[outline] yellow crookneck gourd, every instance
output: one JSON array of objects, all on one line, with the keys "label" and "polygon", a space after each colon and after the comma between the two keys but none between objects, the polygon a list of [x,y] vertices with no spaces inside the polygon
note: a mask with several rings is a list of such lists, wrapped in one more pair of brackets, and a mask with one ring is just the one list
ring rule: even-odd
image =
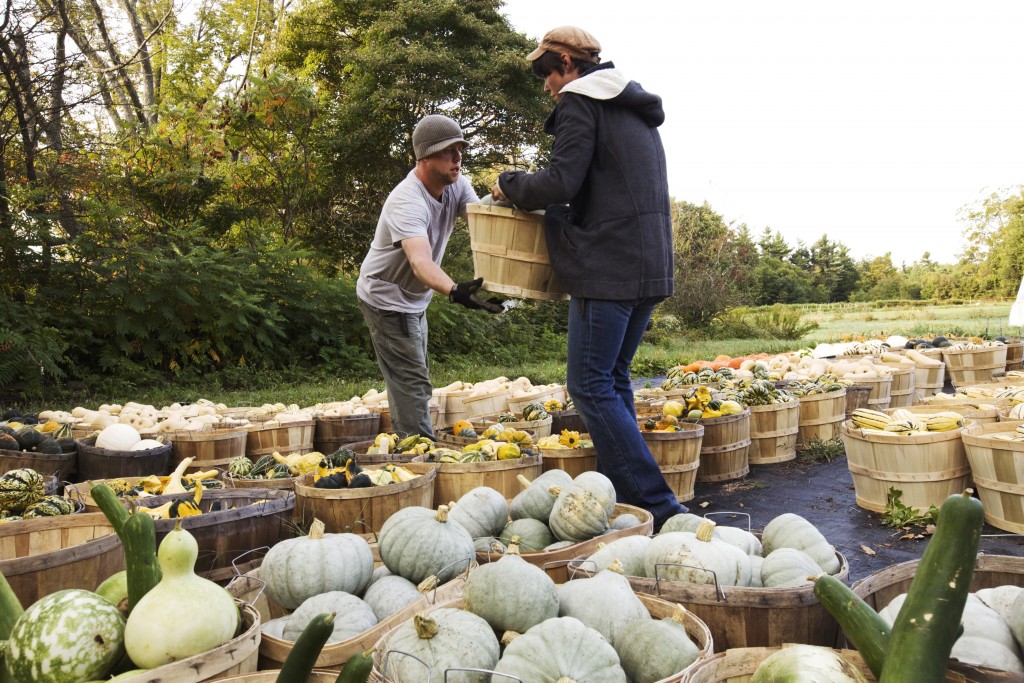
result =
[{"label": "yellow crookneck gourd", "polygon": [[198,553],[198,545],[195,538],[179,524],[160,543],[157,555],[162,575],[161,581],[142,597],[129,616],[125,629],[125,644],[129,657],[138,667],[151,668],[207,652],[234,638],[239,624],[239,609],[226,589],[193,573]]}]

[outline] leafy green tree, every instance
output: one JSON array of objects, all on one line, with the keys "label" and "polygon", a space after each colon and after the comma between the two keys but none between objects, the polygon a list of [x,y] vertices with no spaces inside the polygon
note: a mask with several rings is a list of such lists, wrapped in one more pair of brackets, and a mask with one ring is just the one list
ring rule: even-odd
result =
[{"label": "leafy green tree", "polygon": [[810,262],[814,284],[826,303],[848,300],[856,285],[858,275],[855,263],[850,256],[848,247],[837,242],[831,241],[824,235],[810,247]]},{"label": "leafy green tree", "polygon": [[756,297],[753,303],[760,306],[770,305],[778,303],[799,303],[808,301],[811,290],[811,280],[810,275],[791,263],[777,258],[769,257],[760,259],[754,272],[754,276]]},{"label": "leafy green tree", "polygon": [[[320,215],[316,227],[318,248],[350,266],[361,260],[374,229],[385,197],[414,164],[411,135],[415,123],[427,113],[444,113],[459,122],[473,146],[464,162],[470,174],[482,174],[522,156],[523,150],[549,143],[541,125],[551,105],[524,57],[535,45],[512,30],[498,0],[473,0],[457,3],[441,0],[312,0],[290,17],[280,50],[267,57],[314,82],[323,112],[316,125],[322,126],[327,164],[322,170],[320,206],[330,209]],[[486,191],[483,183],[478,183],[478,192]]]},{"label": "leafy green tree", "polygon": [[707,204],[700,206],[683,201],[675,201],[672,206],[675,259],[675,294],[663,305],[667,312],[673,314],[686,324],[704,327],[719,313],[740,302],[740,291],[736,283],[738,275],[744,266],[737,257],[735,246],[736,235],[718,214]]},{"label": "leafy green tree", "polygon": [[772,232],[769,227],[765,227],[758,244],[762,258],[772,258],[778,260],[783,260],[790,256],[792,250],[787,243],[779,231]]}]

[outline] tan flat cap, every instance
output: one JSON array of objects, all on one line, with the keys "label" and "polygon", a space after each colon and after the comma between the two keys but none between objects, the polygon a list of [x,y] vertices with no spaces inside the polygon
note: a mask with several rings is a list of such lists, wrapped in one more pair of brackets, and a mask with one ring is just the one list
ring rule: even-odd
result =
[{"label": "tan flat cap", "polygon": [[572,26],[563,26],[548,31],[544,36],[538,47],[527,56],[528,60],[534,61],[548,51],[559,53],[564,52],[574,58],[595,63],[600,62],[599,54],[601,50],[600,42],[586,31],[580,28]]}]

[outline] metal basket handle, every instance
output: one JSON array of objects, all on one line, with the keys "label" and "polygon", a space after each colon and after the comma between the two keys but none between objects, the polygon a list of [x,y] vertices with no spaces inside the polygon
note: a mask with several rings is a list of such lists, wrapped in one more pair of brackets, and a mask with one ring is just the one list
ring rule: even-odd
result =
[{"label": "metal basket handle", "polygon": [[424,683],[430,683],[432,672],[431,667],[418,657],[410,653],[395,649],[389,649],[384,655],[382,659],[382,667],[381,676],[384,681],[387,681],[388,666],[389,660],[392,655],[398,655],[403,657],[407,657],[417,662],[425,668],[427,672],[427,676]]},{"label": "metal basket handle", "polygon": [[244,573],[239,568],[240,560],[248,555],[260,552],[265,553],[269,552],[270,548],[269,546],[261,546],[241,553],[234,558],[231,563],[237,577]]},{"label": "metal basket handle", "polygon": [[85,506],[85,496],[81,490],[77,486],[77,485],[67,481],[62,480],[61,483],[68,498]]},{"label": "metal basket handle", "polygon": [[[735,511],[718,511],[714,512],[709,512],[704,514],[704,518],[710,519],[713,516],[723,516],[727,515],[738,516],[745,516],[747,520],[747,526],[746,530],[748,533],[752,533],[751,515],[747,512]],[[743,527],[735,527],[739,529]]]},{"label": "metal basket handle", "polygon": [[450,672],[467,672],[485,674],[491,678],[482,680],[493,680],[493,677],[496,676],[518,682],[523,683],[522,679],[511,674],[507,674],[487,669],[464,667],[451,667],[444,670],[444,679],[445,683],[448,681]]},{"label": "metal basket handle", "polygon": [[699,570],[707,573],[711,575],[713,579],[717,598],[721,602],[727,602],[727,598],[718,581],[716,572],[702,567],[679,563],[655,563],[655,589],[656,593],[660,598],[660,583],[661,579],[659,575],[659,567],[682,567]]},{"label": "metal basket handle", "polygon": [[[224,589],[231,591],[232,586],[238,582],[245,581],[246,583],[253,582],[258,583],[258,588],[254,597],[249,600],[239,597],[236,599],[255,608],[255,604],[262,595],[266,587],[266,582],[262,579],[255,576],[244,574],[236,574],[228,583]],[[248,589],[244,592],[247,594],[252,589]]]},{"label": "metal basket handle", "polygon": [[584,557],[577,557],[568,561],[567,566],[571,578],[575,578],[578,570],[583,571],[582,565],[590,563],[594,568],[592,573],[596,574],[600,570],[598,570],[596,562],[591,559]]}]

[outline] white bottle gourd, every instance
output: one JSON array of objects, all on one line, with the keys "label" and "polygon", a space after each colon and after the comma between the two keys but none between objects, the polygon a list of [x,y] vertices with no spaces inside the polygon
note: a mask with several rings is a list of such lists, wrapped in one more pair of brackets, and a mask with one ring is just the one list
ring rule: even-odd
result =
[{"label": "white bottle gourd", "polygon": [[125,645],[129,657],[139,667],[152,668],[207,652],[234,638],[239,622],[239,610],[230,594],[222,587],[193,573],[199,546],[195,539],[180,523],[159,544],[158,560],[162,573],[161,581],[140,599],[129,616],[125,630]]}]

